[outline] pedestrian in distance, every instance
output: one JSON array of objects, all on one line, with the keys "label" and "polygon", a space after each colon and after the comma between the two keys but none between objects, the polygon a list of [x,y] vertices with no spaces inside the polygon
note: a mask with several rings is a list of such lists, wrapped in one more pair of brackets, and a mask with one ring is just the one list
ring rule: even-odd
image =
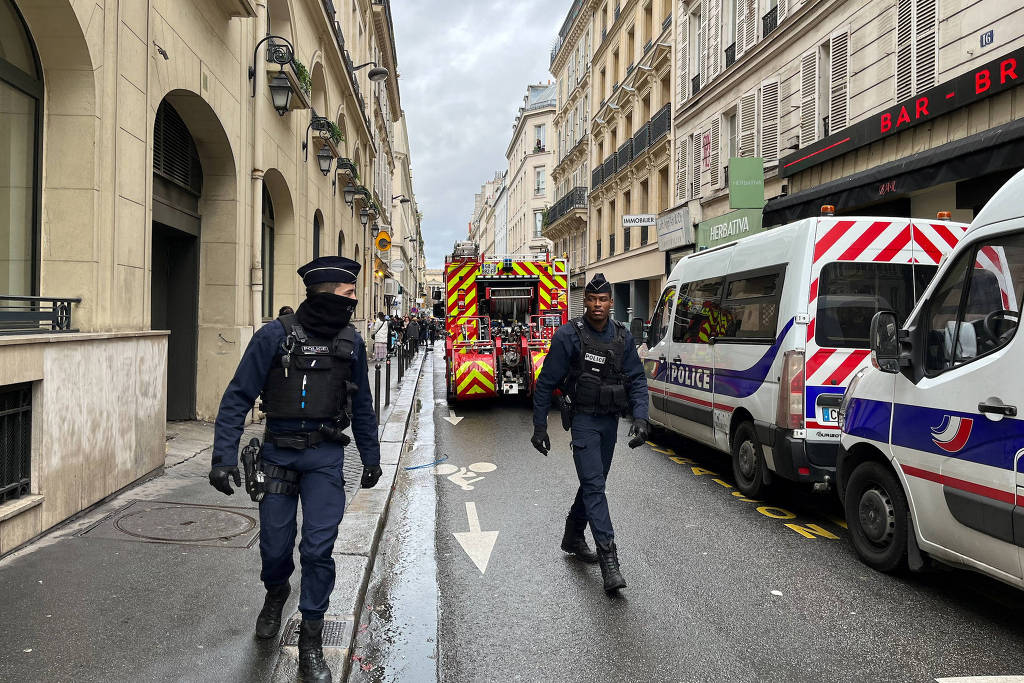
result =
[{"label": "pedestrian in distance", "polygon": [[[645,442],[649,433],[647,381],[632,336],[624,326],[609,316],[613,303],[610,283],[599,272],[585,287],[585,315],[559,327],[553,335],[550,348],[537,381],[534,397],[534,432],[531,442],[538,451],[547,456],[551,446],[547,430],[547,418],[554,390],[561,389],[562,426],[571,431],[573,457],[580,486],[566,519],[561,549],[587,563],[599,562],[605,591],[611,593],[627,586],[620,570],[612,523],[605,490],[617,435],[619,416],[632,416],[629,447],[634,448]],[[588,522],[597,547],[596,555],[586,543],[585,532]]]},{"label": "pedestrian in distance", "polygon": [[247,493],[259,503],[261,575],[267,593],[255,627],[256,638],[275,638],[280,630],[282,611],[290,592],[298,502],[302,501],[301,575],[299,607],[302,616],[298,644],[300,674],[305,681],[331,681],[331,674],[322,651],[323,619],[336,576],[332,552],[346,503],[342,467],[348,436],[342,432],[350,423],[363,465],[362,488],[373,488],[382,474],[376,422],[369,386],[365,344],[349,321],[356,306],[356,281],[361,265],[351,259],[326,255],[298,269],[306,287],[306,297],[294,315],[285,315],[261,327],[253,336],[222,399],[216,420],[210,484],[220,491],[232,496],[231,480],[239,487],[238,447],[247,415],[258,396],[267,421],[261,450],[255,438],[243,452]]},{"label": "pedestrian in distance", "polygon": [[379,362],[385,360],[388,352],[388,344],[390,331],[388,321],[384,313],[380,312],[377,315],[377,319],[371,328],[370,334],[374,347],[374,360]]},{"label": "pedestrian in distance", "polygon": [[419,325],[419,343],[422,348],[426,349],[429,336],[430,321],[426,317],[421,317]]},{"label": "pedestrian in distance", "polygon": [[419,323],[416,318],[412,318],[407,327],[407,337],[409,344],[409,348],[412,353],[416,353],[419,340]]},{"label": "pedestrian in distance", "polygon": [[436,341],[438,337],[438,320],[431,319],[428,324],[429,336],[429,348],[432,350]]}]

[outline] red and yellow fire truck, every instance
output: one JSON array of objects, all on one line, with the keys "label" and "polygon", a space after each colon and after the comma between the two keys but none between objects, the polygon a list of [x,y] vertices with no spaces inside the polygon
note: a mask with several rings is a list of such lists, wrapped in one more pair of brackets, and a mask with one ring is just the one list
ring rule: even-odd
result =
[{"label": "red and yellow fire truck", "polygon": [[568,321],[568,261],[545,253],[505,255],[482,255],[474,242],[458,242],[445,264],[446,334],[446,362],[447,394],[449,401],[477,400],[502,395],[531,395],[555,330]]}]

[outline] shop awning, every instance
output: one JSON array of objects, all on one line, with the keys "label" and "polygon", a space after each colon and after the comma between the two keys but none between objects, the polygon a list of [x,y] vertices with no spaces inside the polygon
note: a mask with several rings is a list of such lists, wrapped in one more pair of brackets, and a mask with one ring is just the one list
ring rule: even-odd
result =
[{"label": "shop awning", "polygon": [[945,183],[968,179],[996,172],[1024,167],[1024,119],[1005,124],[974,135],[787,196],[770,199],[764,207],[764,226],[776,226],[819,215],[821,204],[836,205],[838,215],[855,209],[905,196],[909,193]]}]

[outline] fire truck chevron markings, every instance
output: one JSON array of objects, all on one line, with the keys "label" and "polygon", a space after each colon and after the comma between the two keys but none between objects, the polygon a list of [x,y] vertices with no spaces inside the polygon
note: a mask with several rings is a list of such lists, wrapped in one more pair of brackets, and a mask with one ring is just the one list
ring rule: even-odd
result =
[{"label": "fire truck chevron markings", "polygon": [[463,417],[459,417],[455,414],[454,410],[449,408],[449,415],[442,418],[454,426],[458,425],[458,423],[462,421]]},{"label": "fire truck chevron markings", "polygon": [[453,533],[460,545],[483,575],[486,571],[490,556],[499,533],[498,531],[482,531],[480,526],[475,502],[465,502],[469,528],[469,532],[457,532]]}]

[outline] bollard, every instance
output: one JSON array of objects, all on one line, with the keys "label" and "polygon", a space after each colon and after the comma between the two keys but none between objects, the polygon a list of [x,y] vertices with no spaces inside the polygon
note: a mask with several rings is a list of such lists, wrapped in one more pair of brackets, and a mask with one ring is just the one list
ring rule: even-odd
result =
[{"label": "bollard", "polygon": [[375,364],[375,387],[374,394],[375,414],[378,426],[380,422],[380,392],[381,366],[379,360]]},{"label": "bollard", "polygon": [[385,406],[390,405],[391,383],[391,357],[389,356],[386,361],[385,393]]},{"label": "bollard", "polygon": [[400,344],[398,347],[398,382],[402,381],[404,366],[403,354],[403,350],[404,344]]}]

